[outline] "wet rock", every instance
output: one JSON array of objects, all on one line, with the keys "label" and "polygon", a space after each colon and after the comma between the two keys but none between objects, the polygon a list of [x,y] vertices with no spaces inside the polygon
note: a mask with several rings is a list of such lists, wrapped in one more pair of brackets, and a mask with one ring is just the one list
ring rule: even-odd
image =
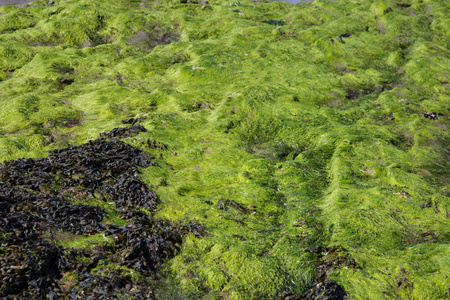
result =
[{"label": "wet rock", "polygon": [[353,35],[353,32],[349,33],[345,33],[340,35],[339,38],[341,42],[342,43],[346,44],[345,43],[342,38],[351,37],[349,36]]},{"label": "wet rock", "polygon": [[74,79],[70,78],[64,78],[60,80],[60,83],[63,85],[69,85],[73,83],[74,81]]},{"label": "wet rock", "polygon": [[438,118],[438,114],[436,112],[433,112],[429,113],[422,113],[422,116],[431,120],[437,120]]}]

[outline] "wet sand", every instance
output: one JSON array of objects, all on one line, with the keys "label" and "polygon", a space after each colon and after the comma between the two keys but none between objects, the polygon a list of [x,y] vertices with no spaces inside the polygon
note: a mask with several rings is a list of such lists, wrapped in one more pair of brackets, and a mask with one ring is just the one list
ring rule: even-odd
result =
[{"label": "wet sand", "polygon": [[34,0],[0,0],[0,7],[5,5],[9,5],[22,6],[22,5],[33,1]]}]

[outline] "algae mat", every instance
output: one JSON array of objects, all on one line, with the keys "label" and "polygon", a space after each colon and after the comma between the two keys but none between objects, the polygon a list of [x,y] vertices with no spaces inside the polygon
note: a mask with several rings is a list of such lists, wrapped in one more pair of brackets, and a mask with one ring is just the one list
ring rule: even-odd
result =
[{"label": "algae mat", "polygon": [[[117,133],[123,141],[146,152],[157,164],[139,170],[141,179],[159,198],[155,210],[136,207],[141,213],[176,224],[202,224],[205,234],[189,233],[159,268],[156,285],[150,288],[155,299],[343,299],[448,299],[450,295],[450,195],[449,171],[450,29],[449,2],[442,0],[330,1],[322,0],[294,5],[280,2],[226,1],[128,1],[66,0],[48,6],[46,1],[35,1],[32,7],[20,8],[6,5],[0,8],[0,161],[24,158],[43,158],[56,149],[78,146],[99,138],[114,139]],[[122,226],[131,221],[115,213],[116,203],[99,201],[100,195],[79,185],[70,196],[73,203],[94,204],[107,210],[109,226]],[[41,237],[67,251],[110,242],[99,233],[93,236],[79,235]],[[121,270],[142,283],[147,275],[127,266],[116,266],[100,255],[94,268],[82,269],[102,281]],[[78,287],[84,279],[75,271],[62,274],[59,285],[60,290]],[[128,125],[145,128],[138,134],[122,135]],[[116,289],[114,297],[127,298],[127,288]],[[2,232],[2,244],[10,237]],[[13,250],[1,248],[1,256]]]}]

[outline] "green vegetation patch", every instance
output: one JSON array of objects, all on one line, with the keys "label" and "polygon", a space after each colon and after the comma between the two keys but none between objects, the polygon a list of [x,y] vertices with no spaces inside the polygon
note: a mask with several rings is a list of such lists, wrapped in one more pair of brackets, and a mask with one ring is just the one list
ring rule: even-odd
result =
[{"label": "green vegetation patch", "polygon": [[[205,226],[207,234],[203,238],[193,232],[184,241],[176,255],[164,265],[166,291],[156,291],[160,298],[182,297],[192,299],[272,299],[311,295],[332,280],[336,293],[341,287],[350,299],[442,299],[450,297],[450,267],[448,245],[450,241],[449,122],[450,93],[449,10],[447,1],[317,1],[294,5],[278,2],[228,1],[57,1],[52,7],[39,0],[23,8],[4,6],[0,9],[0,160],[47,156],[48,151],[93,140],[135,118],[147,131],[122,139],[152,156],[157,165],[141,170],[142,180],[155,190],[159,200],[155,216],[183,224],[195,221]],[[107,221],[121,226],[131,223],[116,216],[115,207],[101,200]],[[105,239],[100,234],[71,241],[72,248]]]}]

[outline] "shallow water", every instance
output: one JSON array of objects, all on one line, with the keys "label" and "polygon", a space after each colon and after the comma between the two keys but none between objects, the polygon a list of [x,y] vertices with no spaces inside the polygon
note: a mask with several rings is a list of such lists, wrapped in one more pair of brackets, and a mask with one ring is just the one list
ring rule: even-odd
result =
[{"label": "shallow water", "polygon": [[21,6],[19,5],[25,4],[33,1],[31,0],[0,0],[0,7],[6,5],[16,5]]}]

